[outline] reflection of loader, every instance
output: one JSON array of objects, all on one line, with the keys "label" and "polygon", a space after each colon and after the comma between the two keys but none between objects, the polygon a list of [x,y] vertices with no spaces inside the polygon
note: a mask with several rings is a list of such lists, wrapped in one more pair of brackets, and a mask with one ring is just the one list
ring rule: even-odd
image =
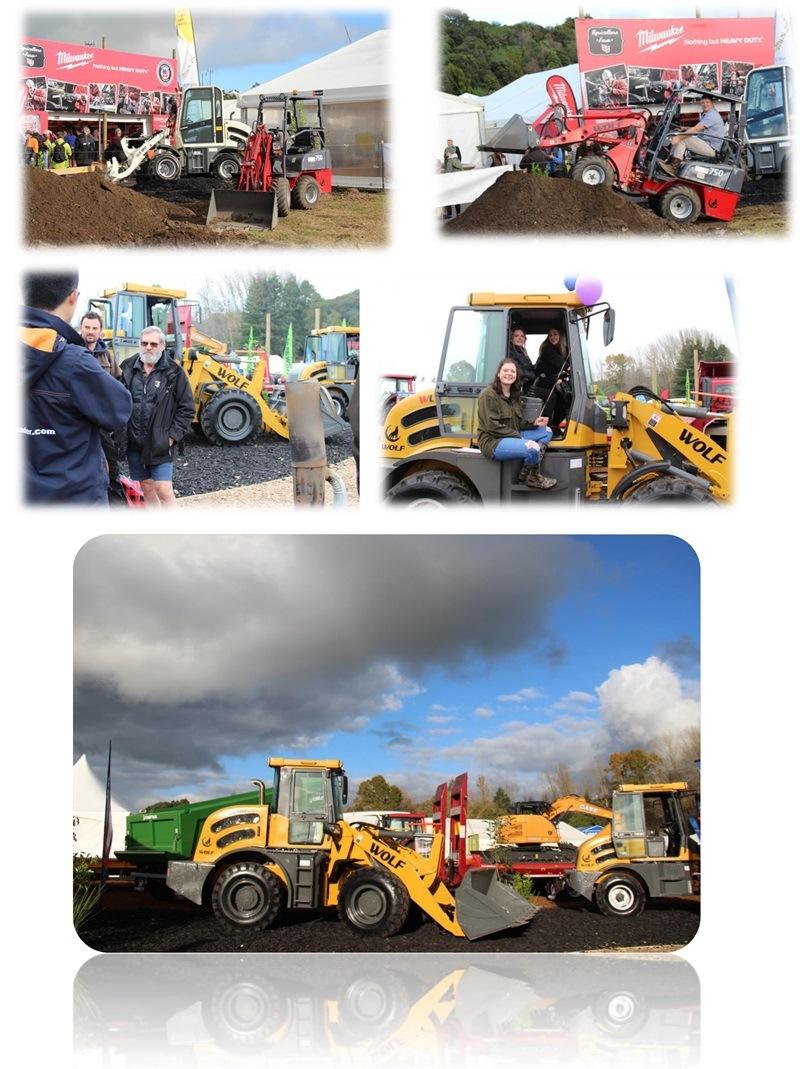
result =
[{"label": "reflection of loader", "polygon": [[[340,761],[269,759],[269,765],[276,771],[270,806],[265,804],[265,787],[258,805],[226,807],[209,815],[201,829],[191,859],[170,861],[167,871],[167,886],[197,904],[210,903],[219,922],[239,934],[267,929],[285,909],[318,909],[337,906],[340,918],[357,932],[385,936],[396,934],[405,925],[412,903],[450,934],[474,939],[529,923],[536,909],[499,881],[494,869],[468,870],[466,863],[466,775],[459,776],[449,792],[446,784],[438,787],[435,815],[440,830],[434,835],[430,856],[423,857],[375,825],[349,825],[342,819],[348,784]],[[450,821],[447,837],[443,832],[446,819]]]},{"label": "reflection of loader", "polygon": [[[585,307],[575,294],[510,294],[472,293],[469,306],[451,309],[436,385],[398,401],[386,414],[382,447],[388,498],[396,503],[417,504],[566,501],[724,502],[731,495],[729,452],[685,421],[709,414],[704,409],[673,406],[642,386],[615,396],[608,417],[595,398],[587,341],[590,318],[603,313],[603,343],[610,346],[614,332],[614,312],[606,303]],[[556,480],[556,487],[544,495],[518,482],[520,462],[488,460],[478,449],[477,398],[494,377],[499,362],[509,351],[514,328],[524,329],[532,352],[551,328],[558,328],[568,348],[559,386],[566,415],[545,452],[541,473]],[[525,398],[530,421],[542,410],[542,398]],[[733,417],[728,418],[728,451],[732,443]]]},{"label": "reflection of loader", "polygon": [[[197,302],[185,302],[185,291],[127,283],[122,288],[103,291],[103,297],[90,300],[90,308],[101,313],[104,325],[103,338],[114,351],[118,364],[139,352],[138,338],[145,326],[157,326],[165,333],[168,348],[181,363],[189,379],[195,403],[195,425],[214,444],[244,444],[263,432],[272,432],[284,438],[289,437],[285,406],[271,396],[265,397],[264,382],[267,369],[265,360],[258,360],[251,377],[241,374],[225,359],[227,346],[198,332],[191,314]],[[336,433],[345,427],[324,390],[321,394],[323,422],[326,436]],[[202,348],[194,346],[202,338]]]},{"label": "reflection of loader", "polygon": [[634,916],[644,908],[649,899],[668,896],[691,895],[699,881],[700,859],[697,795],[688,789],[685,782],[662,784],[622,785],[614,791],[612,802],[612,821],[610,826],[579,846],[574,871],[567,873],[567,882],[574,892],[594,902],[601,912],[610,916]]}]

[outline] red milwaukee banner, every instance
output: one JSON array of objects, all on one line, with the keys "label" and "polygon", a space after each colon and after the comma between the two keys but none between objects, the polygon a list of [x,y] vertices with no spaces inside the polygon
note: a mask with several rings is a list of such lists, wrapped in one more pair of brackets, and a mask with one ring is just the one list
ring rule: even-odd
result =
[{"label": "red milwaukee banner", "polygon": [[747,72],[754,67],[773,65],[775,51],[773,18],[729,18],[725,19],[633,19],[607,20],[579,19],[575,22],[578,58],[585,108],[599,108],[659,105],[669,99],[676,86],[704,89],[739,96],[743,94]]},{"label": "red milwaukee banner", "polygon": [[177,92],[176,62],[172,59],[127,53],[81,45],[30,38],[24,38],[21,47],[21,110],[27,113],[77,113],[91,115],[106,113],[135,116],[152,116],[157,129],[157,119],[168,114],[171,100]]}]

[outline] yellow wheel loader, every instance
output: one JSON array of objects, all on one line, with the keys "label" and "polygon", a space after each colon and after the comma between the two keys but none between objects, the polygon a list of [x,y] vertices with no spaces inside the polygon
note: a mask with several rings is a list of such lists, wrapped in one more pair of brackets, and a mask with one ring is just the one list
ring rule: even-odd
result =
[{"label": "yellow wheel loader", "polygon": [[[686,421],[711,415],[707,410],[670,404],[643,386],[615,394],[608,414],[596,399],[587,343],[592,319],[602,315],[604,345],[612,344],[616,313],[605,301],[586,307],[573,292],[555,294],[471,293],[468,306],[451,308],[436,384],[396,402],[385,415],[382,449],[386,496],[390,502],[412,506],[506,502],[582,501],[723,502],[730,497],[733,418],[728,419],[727,449]],[[499,363],[509,353],[513,331],[522,328],[534,363],[539,345],[555,327],[566,342],[566,355],[557,386],[565,416],[545,451],[540,473],[557,481],[546,493],[519,481],[521,460],[497,461],[487,459],[478,448],[477,399],[482,390],[493,381]],[[547,398],[529,396],[524,399],[526,421],[532,422],[540,415]]]},{"label": "yellow wheel loader", "polygon": [[636,916],[652,898],[690,895],[698,888],[700,873],[700,828],[696,793],[688,790],[686,782],[641,785],[621,785],[613,793],[611,826],[580,845],[573,870],[565,876],[570,890],[592,902],[607,916]]},{"label": "yellow wheel loader", "polygon": [[[245,444],[262,432],[270,432],[288,440],[289,433],[284,401],[282,393],[267,393],[265,389],[266,362],[258,361],[251,376],[243,375],[231,365],[225,344],[198,332],[189,311],[197,318],[198,302],[186,301],[186,291],[127,283],[120,288],[105,290],[102,296],[90,299],[89,308],[102,316],[104,341],[113,351],[119,364],[139,352],[139,334],[147,326],[158,326],[166,336],[168,351],[180,362],[189,379],[195,403],[195,427],[211,442],[218,445]],[[326,438],[341,431],[346,426],[324,389],[321,393],[323,425]]]},{"label": "yellow wheel loader", "polygon": [[338,414],[345,418],[358,372],[360,353],[360,328],[356,326],[331,326],[314,330],[305,338],[304,361],[298,377],[301,381],[315,380],[327,389]]},{"label": "yellow wheel loader", "polygon": [[495,869],[468,870],[466,862],[467,775],[459,776],[450,788],[440,785],[434,809],[435,831],[429,856],[423,857],[402,841],[406,836],[369,824],[350,825],[342,819],[348,781],[340,761],[268,759],[275,775],[269,806],[263,782],[258,804],[226,806],[210,814],[201,826],[191,858],[168,861],[166,883],[174,892],[199,905],[209,904],[221,925],[239,934],[267,929],[285,909],[337,909],[341,920],[360,933],[388,937],[402,930],[413,904],[450,934],[472,940],[530,922],[536,908],[500,882]]}]

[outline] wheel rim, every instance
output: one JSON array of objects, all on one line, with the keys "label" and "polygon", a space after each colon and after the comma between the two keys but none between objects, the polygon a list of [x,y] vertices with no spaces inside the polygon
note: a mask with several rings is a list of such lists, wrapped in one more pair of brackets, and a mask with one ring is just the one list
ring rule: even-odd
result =
[{"label": "wheel rim", "polygon": [[693,209],[692,201],[686,196],[680,194],[673,197],[669,204],[669,211],[672,217],[677,221],[685,221],[692,215]]},{"label": "wheel rim", "polygon": [[220,1007],[220,1015],[224,1020],[227,1027],[240,1039],[257,1033],[265,1023],[270,1021],[273,1011],[270,1001],[255,984],[248,982],[239,982],[233,988],[227,989],[224,993]]},{"label": "wheel rim", "polygon": [[355,891],[350,902],[349,912],[352,919],[361,926],[373,926],[378,924],[386,915],[388,908],[388,903],[385,896],[378,887],[366,886]]},{"label": "wheel rim", "polygon": [[618,912],[628,912],[635,904],[635,897],[631,888],[625,885],[616,885],[608,892],[608,900],[610,905]]},{"label": "wheel rim", "polygon": [[624,1024],[631,1020],[635,1016],[636,1005],[635,1000],[628,992],[620,992],[609,999],[608,1008],[608,1018],[615,1024],[619,1025]]},{"label": "wheel rim", "polygon": [[426,508],[445,509],[446,503],[439,499],[424,497],[418,497],[408,502],[406,506],[410,509]]},{"label": "wheel rim", "polygon": [[259,882],[251,878],[243,877],[235,881],[226,889],[225,898],[226,911],[237,920],[252,920],[258,918],[265,908],[266,900],[264,889]]},{"label": "wheel rim", "polygon": [[175,162],[170,159],[163,159],[156,164],[156,174],[161,178],[165,180],[172,180],[178,174]]},{"label": "wheel rim", "polygon": [[305,192],[306,203],[312,205],[316,203],[318,199],[318,189],[314,186],[308,186]]},{"label": "wheel rim", "polygon": [[218,415],[218,426],[221,432],[227,439],[237,441],[248,436],[252,427],[251,415],[246,406],[238,403],[231,403],[222,407]]},{"label": "wheel rim", "polygon": [[382,1021],[391,1013],[392,1003],[383,987],[370,979],[360,979],[349,988],[347,994],[347,1002],[348,1008],[359,1020],[362,1024],[367,1025],[378,1023]]},{"label": "wheel rim", "polygon": [[221,178],[230,180],[238,175],[238,167],[233,160],[223,160],[219,167],[219,173]]},{"label": "wheel rim", "polygon": [[605,180],[605,173],[600,167],[592,166],[585,169],[582,173],[581,178],[584,183],[589,185],[596,186],[604,184]]},{"label": "wheel rim", "polygon": [[336,395],[331,395],[332,404],[336,415],[343,418],[345,415],[346,406],[342,399]]}]

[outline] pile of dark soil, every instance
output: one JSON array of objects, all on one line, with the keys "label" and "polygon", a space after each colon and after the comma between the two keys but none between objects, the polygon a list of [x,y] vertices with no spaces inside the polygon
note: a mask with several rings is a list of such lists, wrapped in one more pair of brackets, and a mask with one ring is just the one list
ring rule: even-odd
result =
[{"label": "pile of dark soil", "polygon": [[503,173],[494,184],[458,216],[446,224],[445,233],[557,233],[580,234],[607,233],[662,233],[671,231],[675,228],[647,207],[641,206],[606,187],[591,187],[577,181],[553,179],[517,171]]},{"label": "pile of dark soil", "polygon": [[205,214],[199,219],[197,209],[142,194],[112,181],[99,172],[61,176],[28,166],[25,170],[25,236],[28,244],[91,244],[175,245],[187,242],[222,243],[218,234],[204,226]]},{"label": "pile of dark soil", "polygon": [[[265,482],[292,475],[290,442],[274,434],[262,435],[247,445],[214,446],[198,435],[190,433],[184,441],[184,453],[175,457],[173,485],[177,496],[182,497]],[[326,442],[329,464],[337,464],[352,456],[352,433],[347,429]],[[122,464],[123,473],[127,473],[127,464]]]},{"label": "pile of dark soil", "polygon": [[327,952],[434,952],[438,953],[561,952],[637,947],[683,946],[692,940],[698,928],[700,907],[695,901],[673,899],[654,902],[635,918],[606,918],[582,903],[540,909],[529,926],[473,942],[453,937],[431,922],[417,923],[390,939],[363,937],[338,919],[334,910],[324,914],[301,911],[289,912],[280,917],[273,928],[261,933],[226,934],[209,911],[182,900],[160,903],[145,895],[121,890],[107,893],[103,908],[90,919],[81,939],[91,948],[101,951],[133,951],[298,952],[319,950]]}]

